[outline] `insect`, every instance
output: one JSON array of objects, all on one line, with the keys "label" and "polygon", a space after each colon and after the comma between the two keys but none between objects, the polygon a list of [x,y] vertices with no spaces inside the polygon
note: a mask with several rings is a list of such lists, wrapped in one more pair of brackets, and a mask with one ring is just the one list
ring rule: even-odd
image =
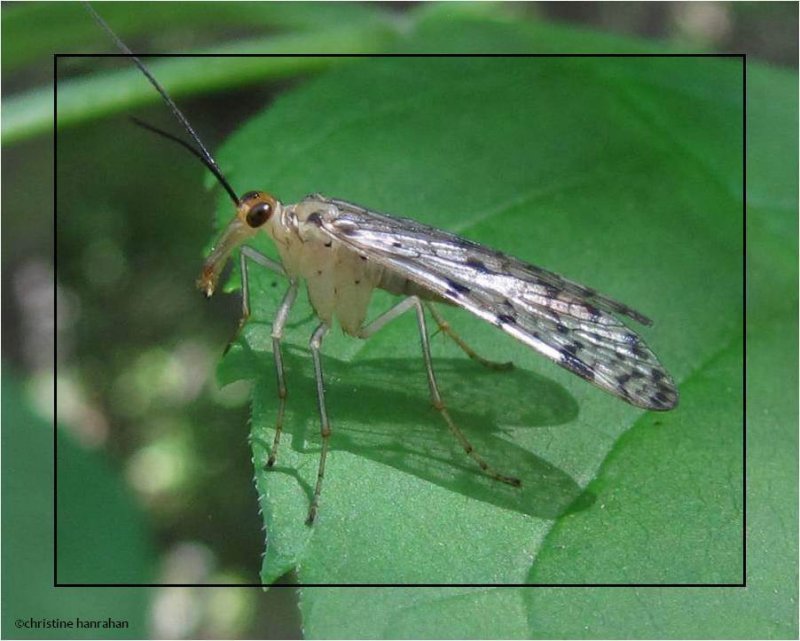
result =
[{"label": "insect", "polygon": [[[652,321],[635,310],[561,276],[447,232],[409,219],[391,216],[342,200],[315,193],[294,204],[285,204],[264,190],[237,195],[189,122],[147,68],[90,8],[99,24],[109,33],[121,50],[131,58],[161,96],[196,145],[139,121],[140,125],[185,147],[206,165],[234,203],[235,213],[203,264],[197,285],[207,298],[213,296],[225,264],[238,249],[242,280],[242,314],[239,330],[249,318],[248,268],[254,264],[286,277],[289,283],[272,324],[272,348],[277,379],[278,403],[274,441],[266,466],[274,465],[281,438],[286,400],[286,382],[281,347],[283,332],[303,281],[319,323],[308,341],[314,368],[320,422],[321,448],[317,478],[306,521],[311,525],[317,514],[332,430],[326,406],[322,353],[323,341],[335,323],[352,338],[367,339],[407,311],[415,312],[431,401],[462,448],[487,476],[516,487],[521,484],[517,478],[500,473],[483,459],[453,420],[441,397],[431,357],[426,314],[469,355],[490,367],[501,368],[507,366],[480,358],[445,322],[433,304],[455,305],[470,311],[585,380],[635,406],[653,410],[668,410],[676,406],[679,397],[673,380],[638,334],[624,324],[619,316],[649,325]],[[381,289],[400,297],[399,302],[371,322],[365,317],[373,290]],[[259,233],[266,233],[274,242],[281,260],[276,261],[244,243]]]}]

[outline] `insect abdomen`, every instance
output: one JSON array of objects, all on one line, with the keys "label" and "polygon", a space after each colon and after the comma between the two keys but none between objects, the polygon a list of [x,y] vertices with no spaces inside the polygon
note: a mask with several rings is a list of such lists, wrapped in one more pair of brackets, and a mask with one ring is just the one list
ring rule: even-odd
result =
[{"label": "insect abdomen", "polygon": [[420,285],[394,272],[383,270],[380,280],[377,285],[377,287],[395,295],[408,296],[417,296],[422,299],[437,302],[452,304],[435,292]]},{"label": "insect abdomen", "polygon": [[340,244],[334,244],[336,257],[335,261],[333,285],[333,298],[335,309],[335,315],[345,333],[353,336],[357,336],[364,323],[373,289],[378,285],[383,269],[374,263],[368,261],[359,254]]}]

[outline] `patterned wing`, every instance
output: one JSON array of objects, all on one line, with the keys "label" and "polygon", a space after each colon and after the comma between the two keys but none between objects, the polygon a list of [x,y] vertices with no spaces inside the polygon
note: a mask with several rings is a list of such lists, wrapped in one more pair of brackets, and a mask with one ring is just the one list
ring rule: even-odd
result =
[{"label": "patterned wing", "polygon": [[678,394],[672,379],[643,340],[615,317],[615,313],[650,325],[650,320],[628,307],[560,276],[441,230],[411,220],[374,212],[345,201],[313,196],[316,201],[336,207],[336,216],[315,216],[314,221],[330,236],[372,260],[483,318],[582,378],[636,406],[654,410],[669,410],[677,404]]}]

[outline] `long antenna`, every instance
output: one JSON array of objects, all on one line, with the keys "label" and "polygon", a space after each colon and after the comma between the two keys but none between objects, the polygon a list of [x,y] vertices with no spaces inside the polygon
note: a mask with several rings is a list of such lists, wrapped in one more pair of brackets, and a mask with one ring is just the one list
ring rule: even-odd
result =
[{"label": "long antenna", "polygon": [[237,206],[239,203],[239,199],[230,187],[224,177],[219,170],[217,166],[211,164],[203,153],[186,141],[177,136],[139,119],[133,116],[128,116],[133,123],[142,128],[178,144],[184,148],[201,161],[215,176],[225,188]]},{"label": "long antenna", "polygon": [[168,94],[141,60],[133,53],[89,3],[85,2],[87,10],[100,27],[108,34],[118,48],[133,61],[160,95],[178,121],[182,124],[185,130],[198,145],[198,150],[184,141],[153,127],[139,123],[146,128],[178,142],[198,156],[219,181],[236,205],[240,203],[238,196],[228,182],[211,154],[204,145],[200,138],[184,115]]}]

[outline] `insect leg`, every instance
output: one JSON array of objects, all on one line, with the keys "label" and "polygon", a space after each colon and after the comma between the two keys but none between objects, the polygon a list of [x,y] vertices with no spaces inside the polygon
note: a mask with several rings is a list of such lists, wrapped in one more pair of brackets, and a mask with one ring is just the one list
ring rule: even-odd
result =
[{"label": "insect leg", "polygon": [[226,345],[223,355],[228,353],[228,352],[240,334],[250,315],[249,300],[249,277],[247,263],[248,258],[254,262],[280,275],[286,277],[287,275],[283,267],[280,263],[249,247],[243,246],[240,250],[240,267],[242,286],[242,315],[235,331],[233,335]]},{"label": "insect leg", "polygon": [[403,300],[363,328],[359,333],[360,338],[368,338],[407,310],[413,307],[416,312],[424,360],[431,398],[431,402],[444,419],[450,430],[461,445],[468,456],[474,460],[485,474],[497,480],[513,486],[521,486],[521,481],[514,477],[503,475],[495,470],[475,451],[473,446],[452,419],[443,402],[438,387],[433,368],[424,310],[420,299],[414,295]]},{"label": "insect leg", "polygon": [[246,245],[240,248],[240,254],[249,258],[258,264],[282,276],[286,277],[287,275],[281,263],[272,259],[258,251]]},{"label": "insect leg", "polygon": [[447,321],[430,302],[425,304],[441,331],[450,338],[471,358],[487,368],[495,370],[509,370],[513,368],[513,364],[511,361],[503,362],[499,362],[486,359],[478,354],[455,332]]},{"label": "insect leg", "polygon": [[369,323],[369,324],[359,330],[358,337],[362,339],[367,339],[376,333],[393,320],[413,307],[419,305],[419,299],[413,295],[404,299]]},{"label": "insect leg", "polygon": [[285,383],[284,368],[281,349],[281,341],[285,325],[290,311],[296,299],[298,288],[297,280],[292,280],[276,313],[272,328],[272,340],[274,361],[276,370],[279,402],[274,441],[267,463],[267,467],[272,467],[275,463],[282,430],[287,393]]},{"label": "insect leg", "polygon": [[325,403],[323,374],[320,356],[320,351],[322,342],[330,327],[322,322],[312,334],[309,344],[311,349],[314,366],[319,411],[320,415],[322,444],[318,470],[317,480],[306,523],[311,526],[315,518],[317,512],[329,442],[331,431]]}]

